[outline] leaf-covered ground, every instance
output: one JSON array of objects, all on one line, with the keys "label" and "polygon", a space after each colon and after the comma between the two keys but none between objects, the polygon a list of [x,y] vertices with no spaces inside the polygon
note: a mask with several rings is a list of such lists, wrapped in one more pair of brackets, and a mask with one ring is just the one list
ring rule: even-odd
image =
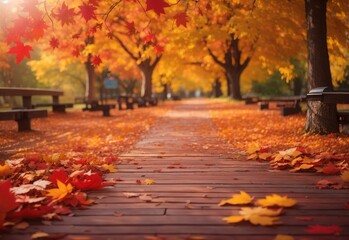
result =
[{"label": "leaf-covered ground", "polygon": [[2,198],[0,205],[0,229],[9,227],[24,228],[22,220],[35,218],[54,219],[60,219],[60,214],[70,214],[72,207],[82,208],[93,203],[87,196],[86,191],[102,188],[116,183],[119,179],[104,179],[104,174],[117,171],[116,166],[119,154],[128,150],[153,123],[171,108],[171,103],[150,109],[138,109],[134,111],[121,111],[113,110],[110,117],[102,117],[101,112],[89,113],[77,109],[70,111],[66,114],[57,114],[50,112],[48,118],[32,120],[32,127],[35,131],[25,132],[17,132],[17,125],[15,121],[2,121],[0,127],[0,194]]},{"label": "leaf-covered ground", "polygon": [[210,105],[212,118],[219,132],[219,136],[234,149],[239,149],[241,154],[247,157],[248,160],[252,160],[269,161],[272,169],[287,169],[292,172],[305,171],[316,172],[328,175],[341,175],[342,182],[335,182],[328,180],[320,181],[317,185],[318,188],[348,188],[346,182],[349,182],[349,136],[344,134],[340,134],[318,135],[304,132],[304,128],[306,120],[306,116],[305,112],[284,117],[280,115],[280,111],[275,105],[269,110],[259,111],[257,105],[246,105],[241,102],[224,102],[219,100]]},{"label": "leaf-covered ground", "polygon": [[[58,114],[50,113],[48,118],[34,120],[32,128],[36,131],[18,133],[16,123],[10,121],[0,122],[0,193],[2,197],[0,203],[0,226],[5,229],[24,229],[28,227],[27,219],[39,218],[46,220],[60,220],[62,215],[70,215],[72,208],[83,208],[94,203],[86,193],[91,190],[95,190],[117,183],[121,180],[126,184],[137,185],[156,185],[161,181],[160,174],[162,170],[157,168],[153,170],[154,177],[159,174],[157,179],[148,178],[143,181],[127,175],[129,179],[105,178],[105,174],[117,172],[120,153],[128,151],[153,124],[174,106],[172,102],[153,108],[137,109],[133,111],[112,111],[112,117],[102,117],[100,113],[89,113],[75,110],[66,114]],[[338,180],[324,179],[317,183],[317,188],[348,188],[349,177],[348,166],[349,137],[344,135],[319,136],[304,133],[305,114],[299,114],[282,118],[277,110],[259,111],[256,105],[246,105],[242,103],[215,101],[200,101],[200,105],[207,104],[208,108],[200,106],[199,110],[174,111],[172,117],[162,118],[161,134],[155,138],[166,136],[170,132],[178,134],[182,131],[183,139],[175,144],[171,142],[176,139],[167,139],[174,153],[185,155],[186,151],[199,153],[205,151],[218,155],[222,154],[229,155],[230,160],[243,159],[254,166],[251,161],[269,161],[272,169],[283,170],[316,172],[326,175],[334,175]],[[241,194],[235,194],[229,199],[221,199],[215,203],[221,205],[247,205],[233,215],[224,218],[225,222],[232,224],[244,222],[266,226],[280,224],[279,219],[281,208],[292,207],[297,203],[294,199],[271,192],[257,199],[244,189],[239,189]],[[225,144],[207,141],[215,134],[210,121],[204,113],[199,112],[209,109],[218,134]],[[152,202],[152,196],[135,192],[127,192],[122,194],[127,198],[138,197],[141,201]],[[324,231],[336,234],[341,231],[336,227],[325,230],[323,226],[314,225],[307,230],[310,234]],[[152,146],[152,140],[144,147],[150,151],[159,150],[164,143],[158,142]],[[190,176],[191,180],[179,178],[175,181],[200,181],[196,177],[203,181],[200,176]],[[168,178],[164,172],[162,181],[173,185],[173,177]],[[214,167],[216,162],[205,163],[205,168]],[[32,238],[45,237],[45,233],[39,233]],[[207,176],[206,182],[215,180]],[[176,173],[185,176],[185,171]],[[269,210],[271,206],[280,208]],[[161,159],[165,153],[161,150]],[[207,194],[202,197],[207,201]],[[175,165],[166,168],[171,170]],[[266,173],[272,175],[273,171]],[[136,166],[141,170],[142,166]]]}]

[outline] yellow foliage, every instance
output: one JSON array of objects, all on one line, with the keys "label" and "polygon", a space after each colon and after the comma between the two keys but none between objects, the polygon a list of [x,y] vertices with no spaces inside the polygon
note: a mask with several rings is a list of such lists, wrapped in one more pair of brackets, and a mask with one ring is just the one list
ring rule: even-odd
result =
[{"label": "yellow foliage", "polygon": [[266,196],[264,199],[260,199],[256,202],[260,205],[264,207],[278,206],[281,207],[290,207],[294,206],[297,202],[297,201],[291,198],[289,198],[286,196],[282,196],[275,194],[274,194]]},{"label": "yellow foliage", "polygon": [[243,191],[240,191],[240,194],[236,194],[232,196],[232,198],[226,200],[222,200],[219,204],[219,206],[222,206],[227,204],[234,205],[238,205],[247,204],[251,203],[254,198],[255,197],[251,197],[250,195]]},{"label": "yellow foliage", "polygon": [[47,190],[49,192],[46,195],[58,200],[62,199],[68,194],[72,192],[73,188],[73,186],[69,183],[66,185],[60,181],[58,180],[57,179],[57,184],[58,188],[51,189]]}]

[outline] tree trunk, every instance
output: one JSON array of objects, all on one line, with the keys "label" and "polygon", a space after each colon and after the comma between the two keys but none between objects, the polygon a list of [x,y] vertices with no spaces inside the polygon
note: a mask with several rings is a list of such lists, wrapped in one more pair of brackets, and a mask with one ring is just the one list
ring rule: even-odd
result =
[{"label": "tree trunk", "polygon": [[302,83],[302,79],[301,77],[297,77],[293,79],[293,93],[296,97],[297,96],[301,95],[302,91],[303,81]]},{"label": "tree trunk", "polygon": [[240,82],[241,72],[237,70],[236,71],[236,67],[227,67],[226,70],[227,74],[227,78],[229,78],[230,85],[229,86],[230,90],[230,94],[229,96],[233,99],[237,100],[241,100]]},{"label": "tree trunk", "polygon": [[214,88],[214,97],[217,98],[222,96],[223,95],[221,87],[222,86],[221,82],[219,78],[217,78],[215,79]]},{"label": "tree trunk", "polygon": [[[329,59],[327,44],[326,13],[326,8],[327,0],[305,0],[305,4],[307,25],[308,64],[308,91],[316,87],[326,87],[333,88],[330,70]],[[335,104],[331,104],[319,102],[310,102],[309,100],[308,105],[307,117],[305,129],[308,132],[312,132],[320,134],[324,134],[335,133],[339,131],[336,106]]]},{"label": "tree trunk", "polygon": [[95,91],[94,87],[95,75],[95,68],[91,63],[91,54],[89,54],[86,63],[85,61],[85,66],[87,74],[86,79],[86,87],[85,98],[87,101],[91,101],[95,100]]},{"label": "tree trunk", "polygon": [[[87,73],[86,78],[86,83],[85,100],[90,101],[96,100],[95,99],[95,91],[94,87],[95,75],[95,68],[92,64],[91,61],[92,55],[88,53],[87,60],[85,63],[86,73]],[[85,41],[86,46],[94,43],[94,38],[92,37],[88,37]]]},{"label": "tree trunk", "polygon": [[142,76],[142,81],[141,96],[149,98],[152,97],[152,76],[154,69],[154,68],[149,65],[144,65],[146,66],[140,66],[140,68]]}]

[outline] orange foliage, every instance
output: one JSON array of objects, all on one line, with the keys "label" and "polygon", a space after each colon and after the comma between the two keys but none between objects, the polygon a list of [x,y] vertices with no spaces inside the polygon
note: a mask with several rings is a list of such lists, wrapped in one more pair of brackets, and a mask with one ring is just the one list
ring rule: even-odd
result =
[{"label": "orange foliage", "polygon": [[272,152],[281,151],[296,147],[305,148],[309,153],[316,154],[314,153],[328,152],[334,154],[349,154],[349,137],[344,135],[316,135],[303,132],[306,119],[305,114],[298,114],[285,117],[281,116],[279,111],[276,108],[263,111],[259,111],[256,105],[245,105],[241,102],[215,102],[210,105],[212,118],[219,131],[221,137],[234,148],[245,151],[250,147],[251,143],[255,143],[261,146],[270,148]]}]

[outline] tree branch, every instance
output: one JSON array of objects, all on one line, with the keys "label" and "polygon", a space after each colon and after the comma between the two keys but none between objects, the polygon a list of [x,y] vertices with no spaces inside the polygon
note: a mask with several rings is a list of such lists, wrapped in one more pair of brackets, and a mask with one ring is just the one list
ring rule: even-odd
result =
[{"label": "tree branch", "polygon": [[125,51],[126,51],[133,60],[137,61],[138,59],[126,46],[121,40],[118,36],[113,33],[112,34],[113,38],[117,40],[120,45],[124,50]]}]

